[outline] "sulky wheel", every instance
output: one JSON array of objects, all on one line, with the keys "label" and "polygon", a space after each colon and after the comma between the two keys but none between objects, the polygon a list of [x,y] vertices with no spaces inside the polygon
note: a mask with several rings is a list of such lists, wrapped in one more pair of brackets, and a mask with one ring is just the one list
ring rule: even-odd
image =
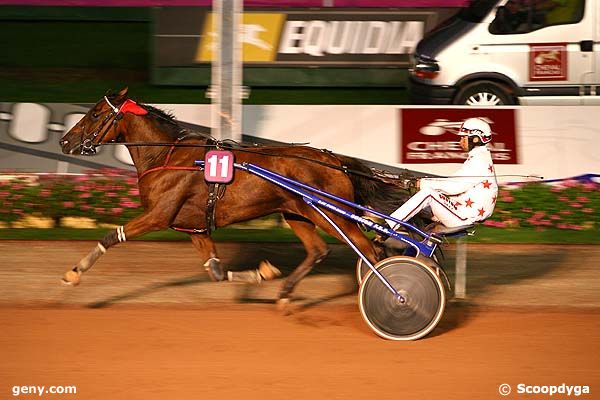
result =
[{"label": "sulky wheel", "polygon": [[[362,284],[363,279],[371,270],[362,259],[362,258],[359,257],[356,263],[356,275],[359,286]],[[432,258],[435,263],[438,263],[438,259],[436,254],[433,254]],[[388,256],[392,256],[393,254],[393,250],[388,250],[386,252]]]},{"label": "sulky wheel", "polygon": [[392,286],[407,300],[402,304],[396,297],[375,274],[371,271],[366,275],[359,291],[359,303],[361,313],[364,319],[374,332],[384,338],[392,340],[413,340],[421,338],[431,332],[441,319],[445,306],[445,293],[443,283],[434,270],[415,258],[403,256],[394,256],[381,261],[374,266]]}]

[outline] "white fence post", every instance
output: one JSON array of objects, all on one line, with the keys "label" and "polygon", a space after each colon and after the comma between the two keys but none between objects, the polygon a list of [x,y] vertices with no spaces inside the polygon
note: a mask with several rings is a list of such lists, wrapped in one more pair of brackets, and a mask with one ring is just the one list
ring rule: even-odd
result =
[{"label": "white fence post", "polygon": [[455,298],[462,299],[466,298],[466,279],[467,257],[467,241],[466,237],[462,237],[457,240],[456,249],[455,277]]}]

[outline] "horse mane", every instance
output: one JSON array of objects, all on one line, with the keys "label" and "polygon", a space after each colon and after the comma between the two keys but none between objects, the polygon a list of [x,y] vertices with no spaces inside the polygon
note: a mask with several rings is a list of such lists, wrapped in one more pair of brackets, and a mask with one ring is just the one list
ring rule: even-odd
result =
[{"label": "horse mane", "polygon": [[[132,99],[133,100],[149,112],[147,115],[155,120],[160,126],[161,130],[167,133],[174,139],[175,139],[181,136],[182,131],[187,129],[179,123],[176,119],[175,115],[172,113],[144,103],[140,102],[136,100]],[[118,95],[110,91],[106,95],[110,100],[114,100],[114,98]]]}]

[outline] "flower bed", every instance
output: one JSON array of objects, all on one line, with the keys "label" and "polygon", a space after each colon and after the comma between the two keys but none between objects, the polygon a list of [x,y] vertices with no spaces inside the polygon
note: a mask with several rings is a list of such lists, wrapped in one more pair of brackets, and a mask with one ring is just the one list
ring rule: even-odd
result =
[{"label": "flower bed", "polygon": [[526,184],[512,188],[504,187],[500,189],[498,199],[494,213],[484,224],[493,227],[534,227],[540,230],[551,228],[574,230],[583,230],[600,229],[600,185],[591,181],[581,182],[574,180],[566,180],[557,185],[537,184]]},{"label": "flower bed", "polygon": [[78,175],[37,175],[33,180],[31,175],[17,176],[9,180],[0,180],[0,221],[10,226],[27,215],[43,218],[49,218],[55,221],[55,226],[60,226],[61,220],[66,217],[76,217],[91,218],[100,224],[123,224],[141,213],[136,173],[120,170],[100,170]]},{"label": "flower bed", "polygon": [[[16,176],[9,180],[0,180],[0,221],[10,226],[28,216],[53,219],[57,228],[66,217],[92,218],[98,224],[123,224],[141,213],[136,173],[122,170],[101,170],[79,175],[39,175],[32,179],[32,175]],[[553,186],[545,184],[526,184],[516,187],[512,186],[501,188],[494,213],[484,224],[491,227],[534,227],[540,230],[551,228],[574,230],[600,230],[600,185],[590,181],[582,183],[572,180]]]}]

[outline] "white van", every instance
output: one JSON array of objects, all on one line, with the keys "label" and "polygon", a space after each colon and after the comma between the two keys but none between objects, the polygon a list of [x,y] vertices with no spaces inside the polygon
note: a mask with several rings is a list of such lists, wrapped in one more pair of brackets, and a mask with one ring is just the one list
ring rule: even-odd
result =
[{"label": "white van", "polygon": [[600,0],[473,0],[470,6],[426,35],[417,46],[410,72],[409,93],[413,104],[501,105],[600,105]]}]

